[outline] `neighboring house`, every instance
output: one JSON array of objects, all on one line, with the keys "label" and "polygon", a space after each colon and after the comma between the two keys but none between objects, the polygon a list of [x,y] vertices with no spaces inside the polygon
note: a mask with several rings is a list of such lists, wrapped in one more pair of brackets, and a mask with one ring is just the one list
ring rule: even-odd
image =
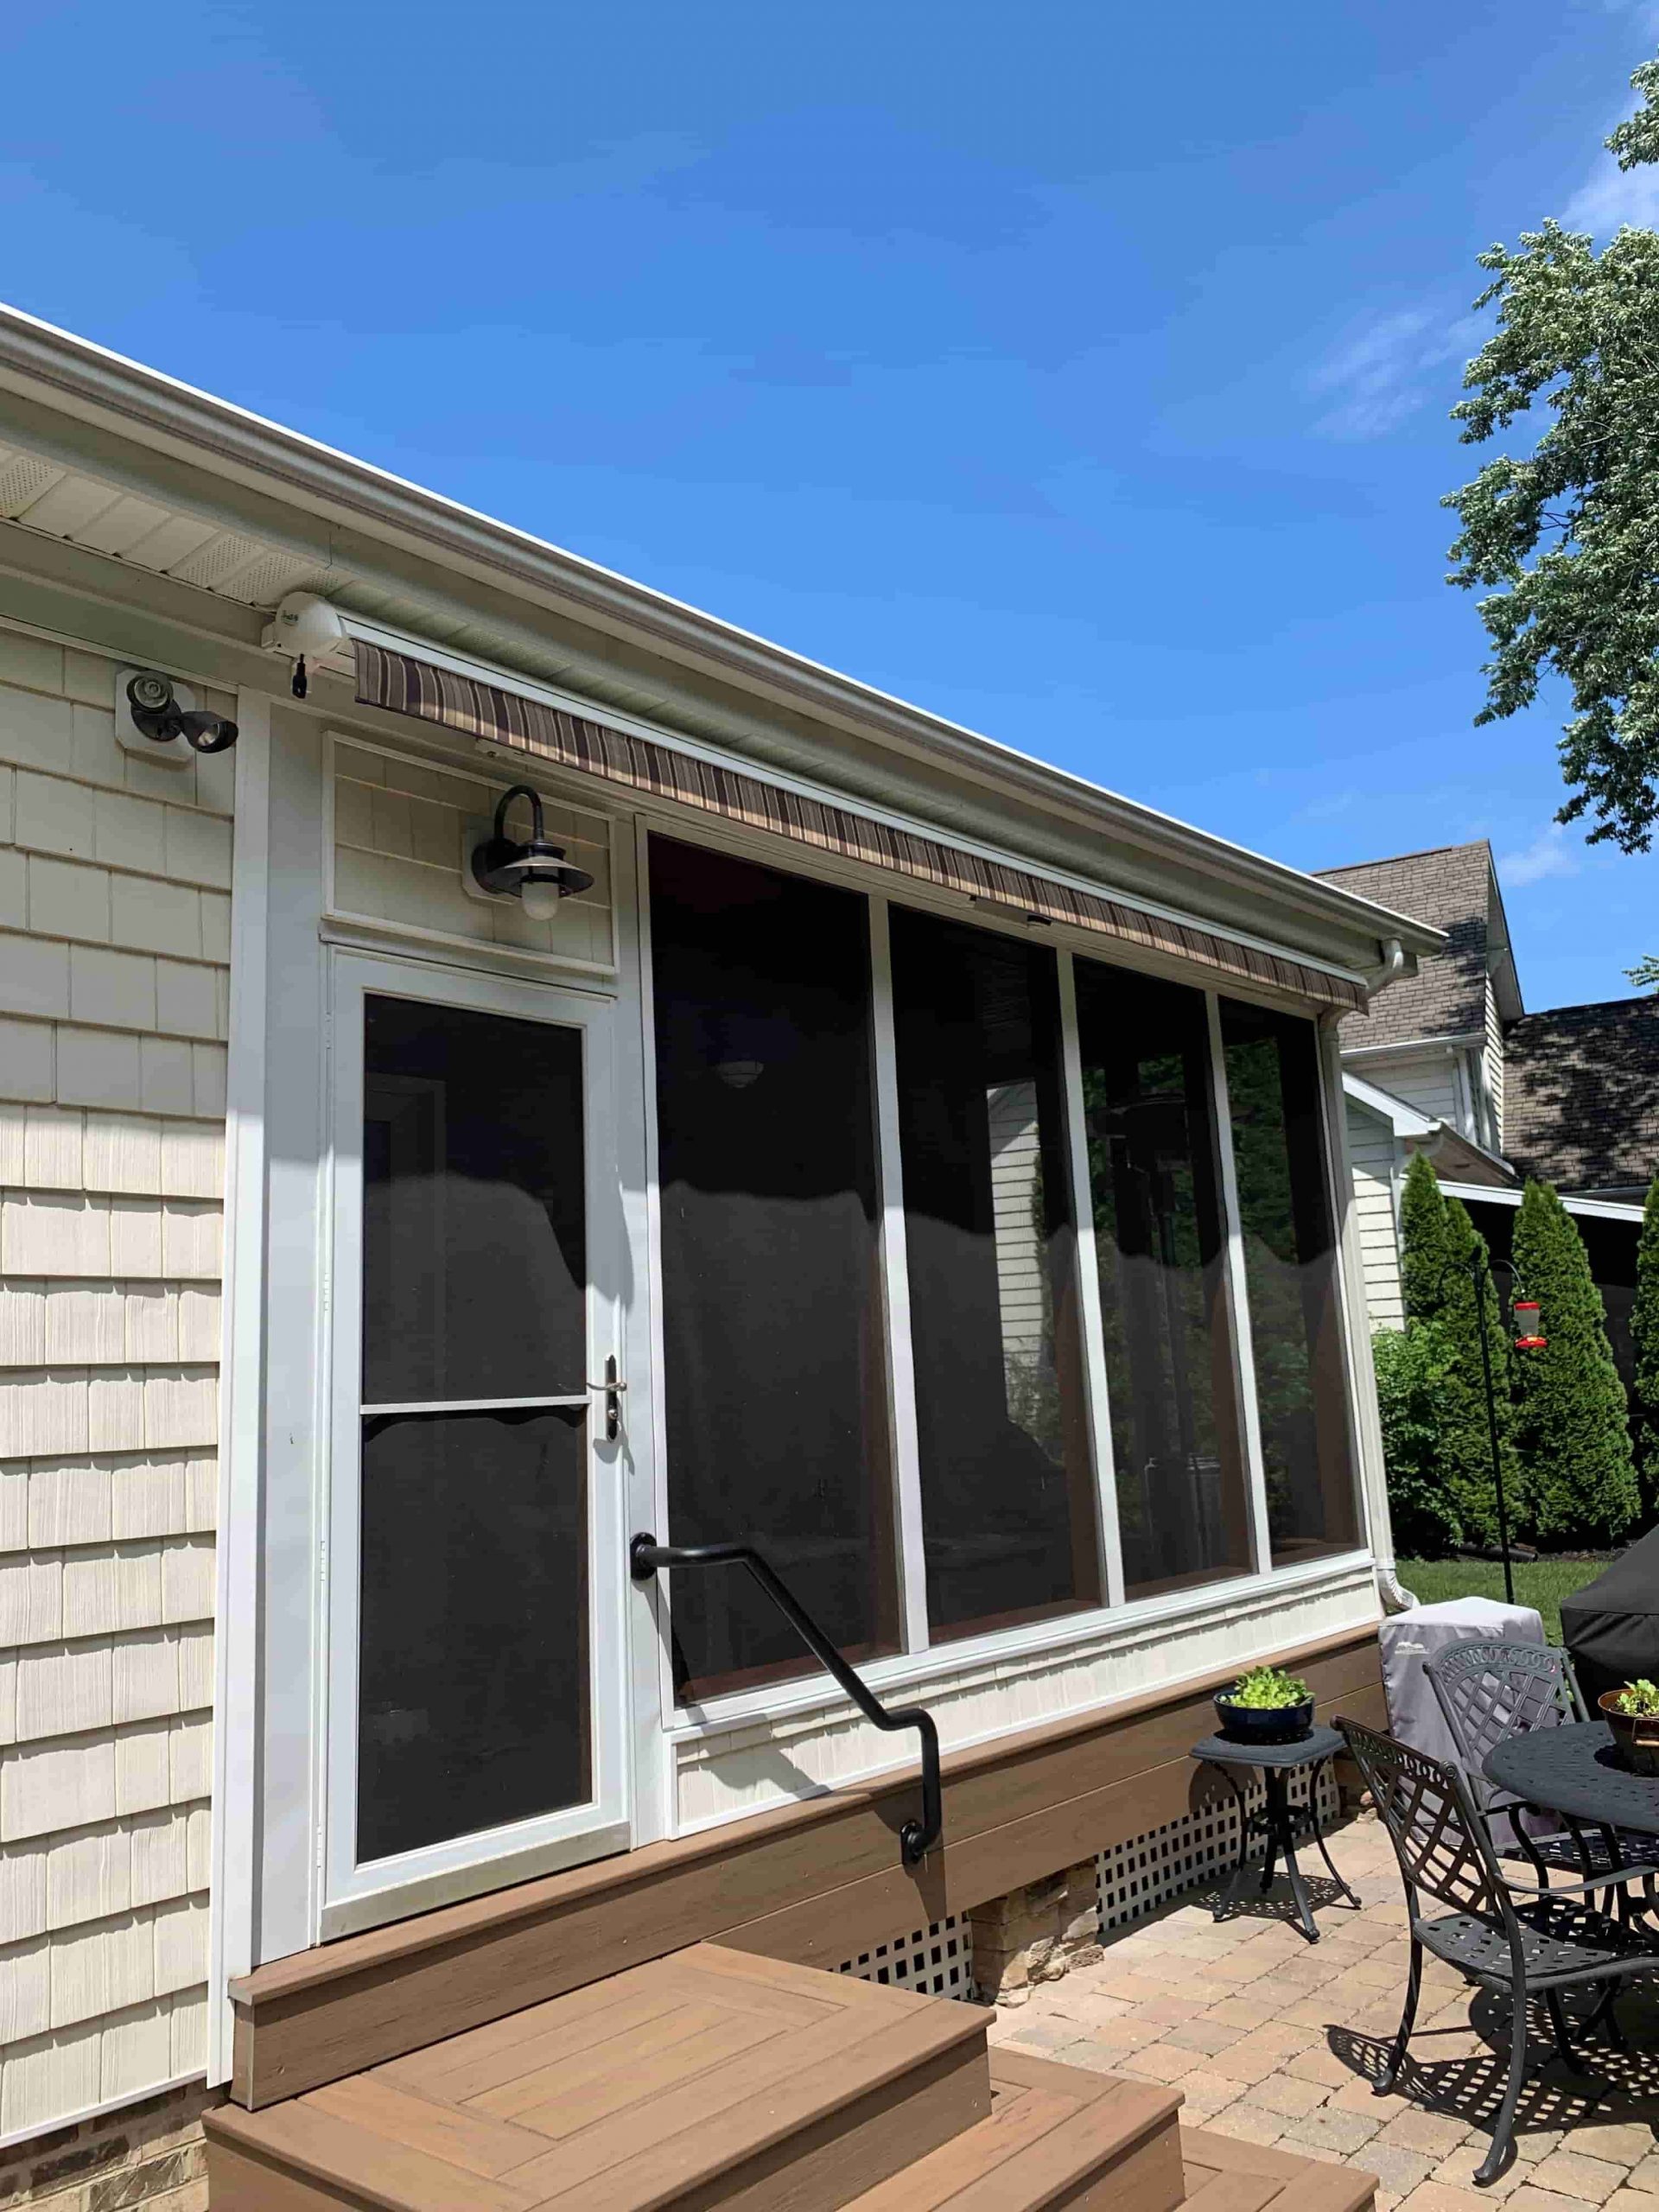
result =
[{"label": "neighboring house", "polygon": [[[168,2145],[97,2199],[125,2203],[188,2177],[204,2092],[243,2111],[217,2121],[219,2203],[381,2201],[401,2091],[364,2069],[467,2031],[582,2047],[549,2001],[692,1943],[942,1986],[943,1966],[1011,1895],[1094,1897],[1096,1854],[1116,1852],[1141,1899],[1224,1832],[1185,1827],[1210,1693],[1246,1662],[1293,1657],[1330,1708],[1378,1712],[1376,1621],[1395,1601],[1336,1024],[1408,988],[1437,931],[1036,763],[463,508],[17,315],[0,315],[0,2139],[41,2195],[143,2142]],[[899,1831],[920,1817],[913,1734],[875,1727],[741,1574],[631,1567],[631,1536],[756,1543],[881,1698],[927,1708],[948,1746],[942,1839],[901,1864]],[[234,749],[197,754],[156,697],[157,677]],[[612,2021],[668,2068],[648,2004]],[[329,2163],[375,2142],[368,2179]]]},{"label": "neighboring house", "polygon": [[1376,1326],[1402,1325],[1398,1232],[1399,1186],[1411,1154],[1427,1152],[1441,1182],[1467,1203],[1503,1272],[1522,1181],[1529,1178],[1553,1183],[1583,1232],[1608,1313],[1616,1354],[1628,1376],[1630,1362],[1628,1328],[1642,1202],[1659,1162],[1659,995],[1526,1014],[1490,846],[1482,841],[1325,872],[1325,880],[1432,923],[1446,933],[1446,946],[1380,999],[1370,1016],[1345,1017],[1341,1029],[1349,1140],[1371,1316]]}]

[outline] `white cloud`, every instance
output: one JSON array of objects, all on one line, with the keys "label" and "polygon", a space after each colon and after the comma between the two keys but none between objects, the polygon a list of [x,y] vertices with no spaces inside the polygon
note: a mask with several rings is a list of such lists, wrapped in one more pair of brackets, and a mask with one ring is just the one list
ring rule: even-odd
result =
[{"label": "white cloud", "polygon": [[1350,334],[1313,372],[1308,381],[1313,392],[1332,395],[1335,404],[1313,424],[1315,435],[1346,441],[1363,441],[1383,436],[1436,396],[1451,398],[1447,365],[1467,359],[1480,343],[1481,327],[1477,318],[1422,308],[1397,310]]},{"label": "white cloud", "polygon": [[1604,153],[1584,183],[1567,203],[1562,220],[1568,230],[1588,232],[1602,241],[1611,238],[1622,225],[1659,228],[1659,166],[1647,165],[1628,171],[1620,170],[1611,155]]},{"label": "white cloud", "polygon": [[1497,857],[1496,866],[1500,883],[1517,888],[1548,879],[1574,876],[1580,871],[1583,857],[1581,846],[1569,840],[1563,826],[1553,823],[1527,847]]}]

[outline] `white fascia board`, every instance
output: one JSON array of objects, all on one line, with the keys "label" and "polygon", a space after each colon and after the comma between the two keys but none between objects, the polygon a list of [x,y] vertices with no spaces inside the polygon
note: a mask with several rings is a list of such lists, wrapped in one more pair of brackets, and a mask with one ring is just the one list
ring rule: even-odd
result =
[{"label": "white fascia board", "polygon": [[1426,1052],[1449,1054],[1482,1047],[1485,1042],[1484,1033],[1474,1032],[1449,1036],[1435,1035],[1362,1046],[1344,1046],[1341,1052],[1344,1062],[1381,1059],[1386,1056],[1421,1055]]},{"label": "white fascia board", "polygon": [[287,497],[308,512],[346,520],[457,570],[492,577],[522,594],[550,594],[585,618],[755,688],[952,765],[992,785],[1000,780],[1050,810],[1167,850],[1325,920],[1428,954],[1444,948],[1446,933],[1119,794],[839,672],[556,546],[12,308],[0,303],[0,388],[9,385],[73,417],[97,423],[244,486]]},{"label": "white fascia board", "polygon": [[[1643,1208],[1640,1204],[1590,1199],[1558,1192],[1562,1206],[1571,1214],[1623,1222],[1639,1226],[1643,1218]],[[1441,1190],[1465,1201],[1489,1202],[1519,1208],[1523,1194],[1520,1189],[1441,1180]]]},{"label": "white fascia board", "polygon": [[[340,609],[341,622],[348,635],[650,741],[685,756],[892,828],[1090,895],[1108,898],[1134,910],[1348,982],[1366,984],[1364,973],[1204,915],[1164,905],[1100,879],[1080,877],[1013,849],[995,848],[920,817],[903,815],[831,786],[820,785],[714,746],[677,731],[500,667],[462,656]],[[515,749],[482,737],[473,741],[498,757]]]},{"label": "white fascia board", "polygon": [[1344,1095],[1390,1124],[1397,1138],[1423,1140],[1439,1134],[1445,1126],[1439,1119],[1428,1116],[1377,1086],[1347,1071],[1343,1078]]}]

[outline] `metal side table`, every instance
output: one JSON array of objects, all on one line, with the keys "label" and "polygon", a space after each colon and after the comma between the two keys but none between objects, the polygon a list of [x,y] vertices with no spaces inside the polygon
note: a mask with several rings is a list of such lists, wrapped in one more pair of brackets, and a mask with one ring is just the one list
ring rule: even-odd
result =
[{"label": "metal side table", "polygon": [[[1319,1940],[1309,1899],[1294,1851],[1299,1832],[1312,1837],[1338,1891],[1357,1910],[1361,1901],[1335,1868],[1318,1826],[1316,1796],[1320,1770],[1344,1750],[1344,1740],[1334,1728],[1317,1724],[1306,1737],[1280,1745],[1237,1741],[1216,1733],[1193,1745],[1190,1756],[1224,1772],[1236,1801],[1240,1821],[1240,1857],[1212,1917],[1218,1923],[1232,1911],[1247,1874],[1249,1847],[1257,1835],[1265,1835],[1268,1847],[1259,1885],[1263,1895],[1270,1888],[1278,1859],[1281,1856],[1303,1935],[1310,1943]],[[1251,1769],[1262,1770],[1267,1801],[1262,1812],[1249,1813],[1247,1802],[1248,1772]],[[1289,1775],[1303,1767],[1310,1768],[1307,1805],[1292,1805],[1288,1795]],[[1244,1781],[1235,1771],[1247,1770]]]}]

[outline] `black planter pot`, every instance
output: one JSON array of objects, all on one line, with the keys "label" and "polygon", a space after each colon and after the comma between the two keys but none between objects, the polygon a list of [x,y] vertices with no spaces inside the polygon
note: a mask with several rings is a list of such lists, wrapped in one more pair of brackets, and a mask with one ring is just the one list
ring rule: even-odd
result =
[{"label": "black planter pot", "polygon": [[1222,1734],[1232,1742],[1283,1745],[1299,1740],[1311,1733],[1314,1717],[1314,1703],[1311,1698],[1294,1706],[1274,1708],[1249,1707],[1234,1704],[1220,1694],[1214,1700]]}]

